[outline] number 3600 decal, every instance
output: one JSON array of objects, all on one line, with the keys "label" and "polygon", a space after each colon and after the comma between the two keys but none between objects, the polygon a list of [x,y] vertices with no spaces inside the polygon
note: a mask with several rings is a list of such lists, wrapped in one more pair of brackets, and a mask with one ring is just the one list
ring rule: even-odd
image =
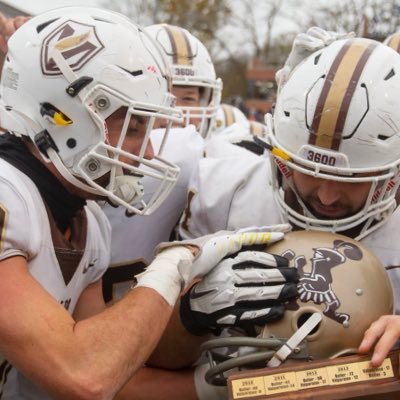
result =
[{"label": "number 3600 decal", "polygon": [[307,159],[314,162],[330,166],[335,166],[336,162],[336,158],[334,156],[330,156],[326,154],[322,154],[314,151],[312,150],[308,150],[307,155]]}]

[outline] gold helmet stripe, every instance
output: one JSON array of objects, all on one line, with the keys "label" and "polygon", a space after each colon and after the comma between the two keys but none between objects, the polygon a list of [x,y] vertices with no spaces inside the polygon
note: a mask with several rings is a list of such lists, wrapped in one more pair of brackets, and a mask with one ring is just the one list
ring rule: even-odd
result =
[{"label": "gold helmet stripe", "polygon": [[396,34],[392,36],[387,44],[387,45],[393,49],[397,52],[400,53],[400,35],[398,34]]},{"label": "gold helmet stripe", "polygon": [[182,65],[192,65],[193,55],[189,40],[185,31],[178,27],[167,25],[163,25],[169,37],[172,49],[173,64]]},{"label": "gold helmet stripe", "polygon": [[263,136],[263,127],[261,123],[255,123],[254,121],[250,121],[250,133],[255,136],[259,137]]},{"label": "gold helmet stripe", "polygon": [[319,98],[317,104],[311,128],[310,138],[309,142],[314,145],[331,149],[338,150],[342,137],[343,128],[348,114],[350,104],[360,77],[368,59],[374,49],[378,45],[369,41],[349,40],[342,48],[337,55],[330,69],[326,78]]},{"label": "gold helmet stripe", "polygon": [[223,109],[225,120],[225,126],[227,127],[231,125],[235,122],[235,118],[233,108],[230,107],[226,105],[223,105]]}]

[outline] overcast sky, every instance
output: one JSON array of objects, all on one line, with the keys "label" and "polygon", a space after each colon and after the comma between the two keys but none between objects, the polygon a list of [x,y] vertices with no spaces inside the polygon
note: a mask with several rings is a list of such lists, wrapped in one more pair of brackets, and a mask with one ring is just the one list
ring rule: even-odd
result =
[{"label": "overcast sky", "polygon": [[95,6],[99,5],[99,0],[29,0],[31,1],[23,0],[2,0],[2,2],[16,7],[28,13],[35,13],[33,14],[44,12],[44,11],[64,6],[84,5],[87,6]]}]

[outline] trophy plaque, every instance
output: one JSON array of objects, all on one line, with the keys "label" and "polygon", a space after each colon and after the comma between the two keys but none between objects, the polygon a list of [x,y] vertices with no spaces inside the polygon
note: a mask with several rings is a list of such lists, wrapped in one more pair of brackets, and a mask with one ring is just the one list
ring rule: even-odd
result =
[{"label": "trophy plaque", "polygon": [[358,399],[389,400],[400,398],[400,381],[399,364],[400,350],[393,350],[386,358],[380,367],[374,369],[370,365],[370,357],[357,355],[345,356],[330,360],[323,360],[286,364],[280,367],[249,370],[232,374],[228,379],[229,400],[241,399],[254,400],[267,399],[282,400],[321,399],[325,400],[354,398]]}]

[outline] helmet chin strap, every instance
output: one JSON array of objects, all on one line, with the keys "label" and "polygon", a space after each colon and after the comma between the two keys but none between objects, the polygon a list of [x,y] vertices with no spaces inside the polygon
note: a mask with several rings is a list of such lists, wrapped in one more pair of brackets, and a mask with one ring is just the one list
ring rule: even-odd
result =
[{"label": "helmet chin strap", "polygon": [[317,325],[321,322],[322,318],[321,314],[317,313],[313,313],[301,327],[290,337],[282,347],[278,349],[267,363],[267,367],[277,367],[283,363],[287,358],[312,331]]},{"label": "helmet chin strap", "polygon": [[[123,175],[117,175],[115,179],[112,191],[114,195],[123,201],[131,205],[139,203],[143,197],[144,189],[139,176]],[[55,150],[50,148],[47,152],[48,157],[63,177],[67,181],[78,188],[88,193],[106,196],[107,194],[98,189],[97,189],[86,184],[72,175],[62,162]],[[112,203],[118,206],[122,204],[107,196]]]},{"label": "helmet chin strap", "polygon": [[116,196],[122,199],[126,202],[131,205],[139,203],[142,199],[144,192],[144,188],[140,176],[124,175],[119,175],[115,177],[114,189],[113,191]]},{"label": "helmet chin strap", "polygon": [[73,185],[82,190],[89,193],[99,195],[99,191],[83,182],[75,177],[65,166],[55,150],[50,147],[47,151],[47,155],[49,159],[60,173],[64,179]]}]

